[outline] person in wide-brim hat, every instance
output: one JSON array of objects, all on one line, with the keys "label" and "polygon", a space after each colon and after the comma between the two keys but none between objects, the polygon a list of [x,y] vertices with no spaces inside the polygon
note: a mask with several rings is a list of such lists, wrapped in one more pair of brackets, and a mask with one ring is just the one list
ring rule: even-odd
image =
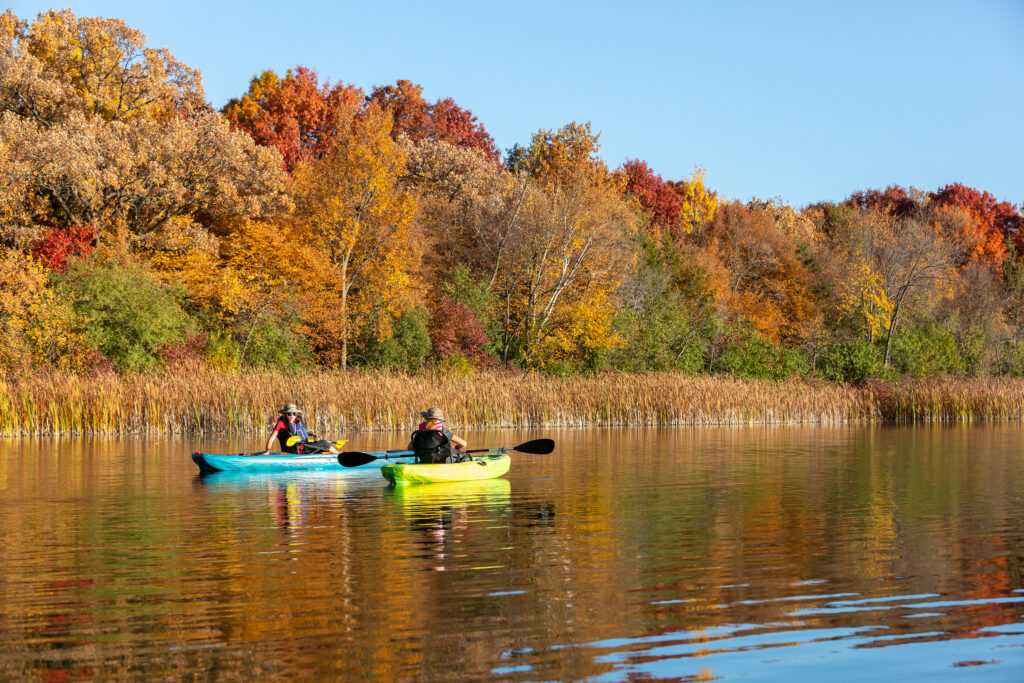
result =
[{"label": "person in wide-brim hat", "polygon": [[432,407],[420,412],[420,416],[428,420],[437,420],[441,422],[445,420],[442,410],[436,407]]},{"label": "person in wide-brim hat", "polygon": [[338,447],[343,441],[333,443],[325,440],[319,440],[316,434],[308,432],[302,421],[303,411],[294,403],[290,402],[284,404],[281,408],[276,422],[268,439],[264,453],[269,455],[277,441],[282,452],[294,454],[338,453]]},{"label": "person in wide-brim hat", "polygon": [[[419,413],[424,419],[410,437],[409,450],[413,451],[419,463],[435,463],[458,462],[468,457],[458,452],[466,449],[468,442],[464,439],[454,435],[445,423],[443,411],[436,407],[431,407]],[[456,452],[452,452],[453,445]]]},{"label": "person in wide-brim hat", "polygon": [[285,416],[294,414],[301,417],[304,413],[295,403],[285,403],[279,411],[279,416]]}]

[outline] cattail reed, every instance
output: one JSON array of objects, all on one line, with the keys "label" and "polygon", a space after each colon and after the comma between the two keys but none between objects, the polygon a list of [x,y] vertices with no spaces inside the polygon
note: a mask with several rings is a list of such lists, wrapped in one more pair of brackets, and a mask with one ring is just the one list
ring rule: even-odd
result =
[{"label": "cattail reed", "polygon": [[318,371],[297,375],[269,372],[224,373],[201,366],[154,374],[136,375],[99,374],[95,377],[46,371],[0,381],[0,435],[125,434],[251,434],[265,431],[280,404],[293,400],[305,408],[307,421],[316,431],[329,434],[371,430],[408,430],[416,423],[419,411],[430,405],[442,406],[452,423],[464,428],[607,426],[827,424],[882,421],[956,421],[1020,419],[1024,411],[1024,381],[1009,379],[937,379],[899,383],[875,382],[859,387],[810,380],[760,381],[714,376],[691,377],[668,373],[640,374],[607,374],[561,378],[536,374],[487,371],[466,376],[426,373],[412,375],[366,371]]}]

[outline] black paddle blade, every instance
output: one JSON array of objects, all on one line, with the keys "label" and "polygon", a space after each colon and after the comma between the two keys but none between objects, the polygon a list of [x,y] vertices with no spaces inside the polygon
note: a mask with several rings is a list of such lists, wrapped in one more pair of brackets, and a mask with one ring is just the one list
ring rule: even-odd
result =
[{"label": "black paddle blade", "polygon": [[536,454],[549,454],[555,449],[555,444],[553,439],[537,439],[520,444],[512,448],[511,450],[523,453]]},{"label": "black paddle blade", "polygon": [[338,461],[341,466],[346,467],[357,467],[371,462],[378,459],[378,457],[364,452],[343,452],[338,455]]}]

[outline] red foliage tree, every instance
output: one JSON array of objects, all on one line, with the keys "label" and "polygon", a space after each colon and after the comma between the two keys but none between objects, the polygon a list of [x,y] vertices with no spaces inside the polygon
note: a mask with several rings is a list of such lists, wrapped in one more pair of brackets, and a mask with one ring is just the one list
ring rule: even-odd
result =
[{"label": "red foliage tree", "polygon": [[644,160],[629,160],[623,165],[622,170],[626,177],[626,188],[650,214],[655,227],[667,230],[674,236],[680,225],[680,213],[682,206],[682,199],[671,183],[664,180],[650,169]]},{"label": "red foliage tree", "polygon": [[393,114],[394,124],[392,133],[395,137],[404,135],[415,141],[427,139],[445,142],[478,150],[497,162],[500,155],[491,136],[471,112],[458,106],[452,99],[448,98],[429,103],[424,99],[421,86],[406,80],[398,80],[395,85],[382,86],[374,89],[368,98],[368,102],[375,102]]},{"label": "red foliage tree", "polygon": [[976,257],[992,262],[996,266],[1001,265],[1006,253],[1005,244],[1014,239],[1018,240],[1017,244],[1022,247],[1021,232],[1024,227],[1024,218],[1014,205],[1005,201],[1000,202],[990,193],[957,183],[944,186],[929,196],[936,207],[950,207],[962,209],[970,218],[974,224],[973,229],[981,235],[980,245]]},{"label": "red foliage tree", "polygon": [[222,111],[235,127],[247,131],[259,144],[276,147],[282,155],[289,172],[298,162],[322,157],[336,136],[338,122],[359,109],[364,99],[363,90],[341,83],[331,85],[327,82],[320,84],[316,71],[300,66],[288,71],[282,79],[272,71],[267,71],[252,80],[248,92],[240,98],[231,100]]},{"label": "red foliage tree", "polygon": [[51,228],[44,237],[36,242],[32,247],[32,255],[44,264],[48,269],[58,272],[65,272],[69,258],[75,256],[84,256],[90,254],[95,248],[97,233],[94,228],[87,226],[74,226],[66,229]]},{"label": "red foliage tree", "polygon": [[455,301],[444,295],[438,301],[432,315],[429,331],[435,354],[439,357],[443,358],[458,354],[471,359],[483,359],[486,355],[484,347],[489,340],[483,325],[472,309],[466,304]]},{"label": "red foliage tree", "polygon": [[868,190],[854,193],[844,202],[863,211],[882,210],[896,217],[904,218],[913,215],[921,206],[912,194],[902,187],[893,185],[882,191],[876,190]]}]

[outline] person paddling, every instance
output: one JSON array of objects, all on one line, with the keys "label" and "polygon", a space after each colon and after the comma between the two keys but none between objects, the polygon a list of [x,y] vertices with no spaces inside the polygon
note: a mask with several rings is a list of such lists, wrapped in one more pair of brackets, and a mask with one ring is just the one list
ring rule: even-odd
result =
[{"label": "person paddling", "polygon": [[281,451],[294,454],[339,453],[334,443],[324,440],[317,440],[317,435],[308,432],[302,421],[303,412],[299,409],[295,403],[287,403],[282,407],[266,446],[264,454],[269,454],[273,449],[276,440],[280,446]]},{"label": "person paddling", "polygon": [[470,457],[458,451],[465,450],[468,445],[467,441],[453,434],[446,424],[443,413],[439,408],[431,407],[419,414],[425,419],[418,425],[417,430],[412,433],[408,449],[413,451],[418,463],[425,464],[432,464],[462,462]]}]

